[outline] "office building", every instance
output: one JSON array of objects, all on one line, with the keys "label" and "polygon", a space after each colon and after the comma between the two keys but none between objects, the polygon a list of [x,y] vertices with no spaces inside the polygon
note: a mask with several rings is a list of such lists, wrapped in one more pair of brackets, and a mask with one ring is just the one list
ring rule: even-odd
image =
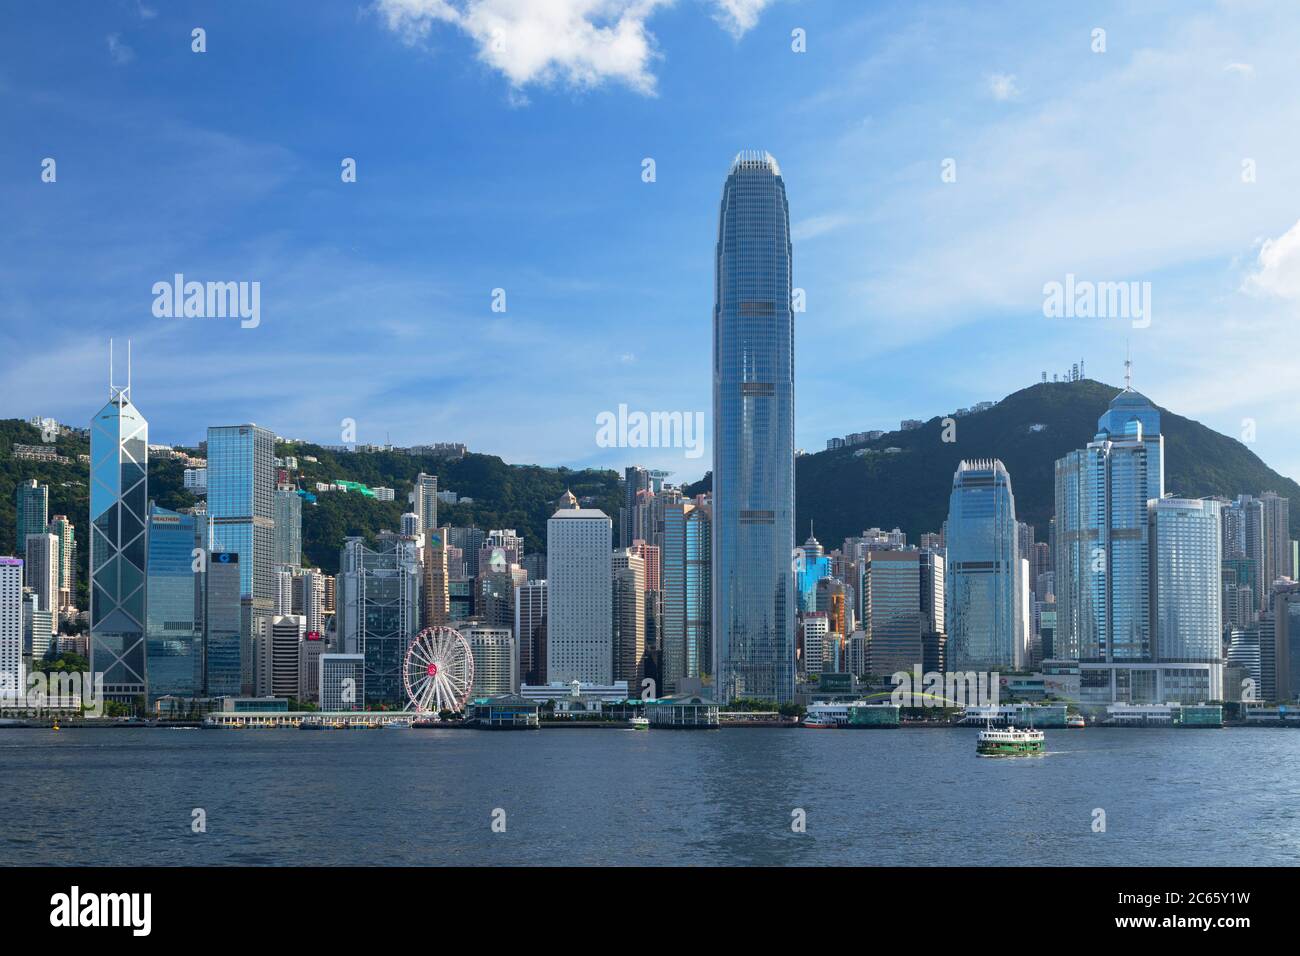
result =
[{"label": "office building", "polygon": [[950,670],[1000,672],[1020,669],[1025,665],[1028,643],[1028,563],[1020,556],[1014,498],[1009,474],[1000,460],[961,461],[954,477],[945,532],[945,621],[947,628],[947,665]]},{"label": "office building", "polygon": [[645,560],[629,548],[614,550],[611,560],[612,577],[611,610],[613,629],[613,668],[615,680],[626,680],[633,691],[639,691],[644,674],[646,614]]},{"label": "office building", "polygon": [[1160,428],[1160,413],[1146,397],[1128,387],[1117,395],[1099,420],[1097,436],[1083,449],[1071,452],[1055,464],[1056,527],[1055,594],[1057,604],[1056,657],[1080,661],[1081,697],[1086,704],[1163,703],[1157,693],[1150,609],[1151,560],[1148,527],[1148,502],[1164,497],[1164,440]]},{"label": "office building", "polygon": [[713,320],[713,432],[712,621],[716,657],[714,694],[724,703],[740,696],[778,703],[792,701],[794,692],[796,594],[791,564],[794,545],[794,369],[789,214],[784,182],[774,157],[760,151],[744,151],[731,164],[721,199],[715,263],[715,308]]},{"label": "office building", "polygon": [[17,555],[25,552],[27,536],[45,532],[48,523],[49,487],[33,479],[29,479],[18,484],[15,491],[16,513],[16,537],[15,548]]},{"label": "office building", "polygon": [[302,615],[277,615],[272,618],[265,638],[259,643],[257,697],[296,698],[299,691],[301,673],[300,650],[306,634],[305,619]]},{"label": "office building", "polygon": [[44,532],[27,535],[26,542],[25,565],[26,587],[38,597],[40,610],[52,612],[55,625],[50,633],[57,633],[57,624],[59,604],[59,541],[57,535]]},{"label": "office building", "polygon": [[147,694],[145,633],[146,625],[148,424],[131,400],[128,370],[128,385],[119,388],[110,382],[108,403],[91,420],[89,494],[91,533],[89,561],[90,593],[90,673],[102,676],[104,699],[133,703]]},{"label": "office building", "polygon": [[149,680],[149,705],[164,695],[189,700],[203,695],[202,626],[198,611],[202,608],[201,577],[196,568],[195,552],[202,534],[193,516],[165,509],[151,503],[149,510],[146,651]]},{"label": "office building", "polygon": [[1154,640],[1155,699],[1160,702],[1201,703],[1223,699],[1222,667],[1221,510],[1220,502],[1169,497],[1148,502],[1150,553],[1152,557],[1151,578],[1151,629]]},{"label": "office building", "polygon": [[547,572],[548,600],[547,640],[547,673],[549,681],[566,683],[574,680],[608,685],[613,680],[612,561],[612,520],[601,510],[580,508],[572,493],[566,492],[547,526]]},{"label": "office building", "polygon": [[12,557],[0,557],[0,706],[17,704],[26,691],[26,677],[24,660],[23,559]]},{"label": "office building", "polygon": [[366,697],[365,678],[366,667],[363,655],[348,653],[326,653],[319,656],[320,685],[318,695],[320,710],[330,712],[363,710]]},{"label": "office building", "polygon": [[238,552],[212,552],[207,554],[206,569],[203,575],[203,667],[205,695],[211,697],[237,697],[242,693],[244,668],[243,661],[245,646],[242,637],[242,613],[240,559]]},{"label": "office building", "polygon": [[471,624],[458,628],[469,643],[474,663],[474,674],[470,697],[474,699],[517,693],[520,686],[518,649],[512,629],[508,627],[498,627],[481,624]]},{"label": "office building", "polygon": [[547,682],[545,632],[548,588],[546,580],[526,580],[516,589],[514,631],[519,652],[520,683],[543,684]]},{"label": "office building", "polygon": [[369,547],[363,538],[349,537],[340,553],[338,631],[343,652],[361,654],[365,662],[365,700],[366,704],[404,705],[407,699],[402,677],[402,663],[410,642],[419,631],[421,566],[414,540],[397,537],[378,542],[376,548]]},{"label": "office building", "polygon": [[450,620],[450,605],[448,559],[448,550],[444,542],[443,529],[431,528],[425,534],[423,565],[423,606],[422,621],[425,626],[445,626]]},{"label": "office building", "polygon": [[678,694],[681,681],[687,678],[698,679],[712,668],[710,615],[712,611],[711,586],[711,506],[707,497],[692,501],[677,501],[666,506],[661,560],[663,581],[662,615],[661,694]]}]

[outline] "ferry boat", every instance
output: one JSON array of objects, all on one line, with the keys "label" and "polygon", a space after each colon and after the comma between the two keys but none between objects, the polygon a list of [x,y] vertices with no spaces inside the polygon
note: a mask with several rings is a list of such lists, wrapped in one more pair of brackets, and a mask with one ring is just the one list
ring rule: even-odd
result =
[{"label": "ferry boat", "polygon": [[1018,729],[1013,726],[1005,728],[996,728],[988,727],[979,731],[976,754],[990,756],[1043,754],[1045,739],[1044,731],[1029,729]]},{"label": "ferry boat", "polygon": [[1066,725],[1069,728],[1082,728],[1086,727],[1086,720],[1082,715],[1078,714],[1067,716]]},{"label": "ferry boat", "polygon": [[817,714],[805,718],[802,722],[802,726],[811,729],[835,729],[838,725],[834,718],[829,715]]},{"label": "ferry boat", "polygon": [[399,729],[403,730],[412,729],[412,719],[396,719],[396,720],[385,722],[382,726],[386,729]]},{"label": "ferry boat", "polygon": [[650,722],[648,718],[643,716],[635,716],[628,719],[632,730],[648,730],[650,727]]}]

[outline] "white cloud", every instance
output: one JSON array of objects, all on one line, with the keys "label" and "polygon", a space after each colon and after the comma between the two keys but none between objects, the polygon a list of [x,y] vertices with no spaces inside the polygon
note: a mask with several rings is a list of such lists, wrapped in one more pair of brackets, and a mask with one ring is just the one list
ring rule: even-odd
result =
[{"label": "white cloud", "polygon": [[1254,73],[1254,68],[1251,64],[1234,62],[1225,65],[1224,72],[1248,78],[1253,77]]},{"label": "white cloud", "polygon": [[1246,292],[1290,300],[1300,300],[1300,221],[1276,239],[1265,239],[1261,246],[1257,261],[1257,270],[1247,277],[1242,289]]},{"label": "white cloud", "polygon": [[752,29],[757,23],[763,10],[771,4],[772,0],[716,0],[717,9],[714,16],[721,26],[737,38]]},{"label": "white cloud", "polygon": [[999,74],[990,74],[987,79],[990,92],[996,100],[1005,101],[1012,99],[1018,96],[1020,92],[1015,82],[1015,76],[1010,74]]},{"label": "white cloud", "polygon": [[128,46],[122,42],[120,34],[115,33],[108,35],[107,40],[108,49],[111,57],[114,63],[121,65],[131,62],[134,58],[134,51]]},{"label": "white cloud", "polygon": [[[549,85],[557,82],[579,89],[592,88],[612,79],[648,96],[655,92],[656,78],[649,67],[658,56],[655,36],[647,29],[647,21],[660,8],[672,5],[674,0],[377,0],[377,8],[387,27],[411,45],[426,40],[437,23],[453,25],[474,40],[481,61],[504,74],[515,89],[531,84]],[[716,0],[718,22],[736,37],[750,29],[770,0]],[[511,102],[526,106],[527,100],[516,95]]]}]

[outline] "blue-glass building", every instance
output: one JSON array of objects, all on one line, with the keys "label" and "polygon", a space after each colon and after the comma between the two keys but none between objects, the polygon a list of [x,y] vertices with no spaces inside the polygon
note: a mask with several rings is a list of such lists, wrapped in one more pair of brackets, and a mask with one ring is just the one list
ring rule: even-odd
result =
[{"label": "blue-glass building", "polygon": [[235,552],[211,552],[208,557],[206,571],[204,575],[203,656],[204,689],[206,696],[239,696],[242,692],[244,666],[242,632],[240,555]]},{"label": "blue-glass building", "polygon": [[176,512],[151,504],[149,512],[149,535],[146,644],[150,702],[167,695],[188,698],[202,696],[202,644],[197,601],[200,579],[195,570],[194,552],[198,533],[194,516]]},{"label": "blue-glass building", "polygon": [[210,427],[207,434],[207,508],[211,529],[210,548],[215,551],[239,553],[241,574],[241,594],[271,606],[276,595],[273,570],[275,543],[274,469],[274,434],[268,430],[252,424],[243,425]]},{"label": "blue-glass building", "polygon": [[664,509],[664,527],[661,550],[663,619],[662,623],[663,645],[661,676],[664,694],[677,694],[682,678],[699,678],[713,666],[709,657],[711,650],[711,525],[709,505],[682,501],[667,504]]},{"label": "blue-glass building", "polygon": [[1014,498],[1009,474],[1000,460],[961,461],[954,476],[945,535],[947,558],[945,581],[945,618],[948,629],[946,664],[949,671],[1003,671],[1020,669],[1027,661],[1027,571],[1020,556]]},{"label": "blue-glass building", "polygon": [[793,699],[795,662],[794,501],[794,377],[791,251],[788,206],[783,178],[774,157],[762,151],[744,151],[733,160],[722,194],[716,252],[713,369],[713,629],[716,691],[724,702],[741,696],[782,703]]},{"label": "blue-glass building", "polygon": [[146,623],[148,423],[130,401],[130,387],[110,386],[110,400],[91,420],[91,451],[89,500],[91,524],[89,565],[90,587],[90,673],[102,674],[104,698],[128,703],[147,694],[145,634]]},{"label": "blue-glass building", "polygon": [[1151,627],[1151,562],[1148,529],[1148,502],[1164,497],[1164,450],[1159,411],[1142,395],[1128,387],[1117,395],[1098,421],[1098,432],[1091,443],[1055,462],[1056,534],[1055,584],[1057,603],[1056,655],[1080,660],[1081,700],[1090,704],[1163,702],[1157,682],[1156,654]]}]

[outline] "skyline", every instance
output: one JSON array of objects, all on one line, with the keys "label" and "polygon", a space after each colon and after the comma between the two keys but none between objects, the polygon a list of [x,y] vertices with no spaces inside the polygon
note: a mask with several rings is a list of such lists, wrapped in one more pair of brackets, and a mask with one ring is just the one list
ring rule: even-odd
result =
[{"label": "skyline", "polygon": [[[141,351],[137,385],[156,398],[158,439],[195,443],[206,421],[255,420],[283,434],[336,444],[343,418],[357,421],[357,442],[463,441],[513,462],[617,468],[631,456],[596,443],[596,415],[616,408],[708,410],[709,254],[718,178],[737,149],[756,144],[779,156],[799,216],[791,226],[808,307],[795,321],[801,370],[796,444],[814,451],[829,437],[994,399],[1083,357],[1099,378],[1117,380],[1130,342],[1144,392],[1229,436],[1256,422],[1255,452],[1286,476],[1300,476],[1288,413],[1297,392],[1282,349],[1300,289],[1299,171],[1284,159],[1300,146],[1300,102],[1284,81],[1300,29],[1268,4],[1240,3],[1246,17],[1207,3],[1180,19],[1110,7],[1017,19],[1016,10],[917,12],[892,3],[866,14],[847,4],[610,4],[645,45],[586,62],[530,33],[535,49],[479,43],[471,17],[389,21],[396,3],[246,11],[94,5],[70,25],[25,12],[1,44],[0,92],[15,119],[11,145],[0,156],[0,195],[14,218],[0,255],[5,315],[2,402],[16,413],[77,421],[100,385],[102,339],[132,336]],[[179,273],[199,280],[261,282],[262,324],[154,318],[152,285]],[[1074,275],[1087,282],[1151,282],[1153,322],[1145,329],[1119,319],[1045,319],[1043,285]],[[632,455],[683,480],[699,477],[712,450],[710,421],[702,456]],[[514,402],[482,393],[480,367],[504,376],[541,416],[519,416]],[[290,80],[272,70],[290,48],[301,68]],[[189,27],[204,22],[208,51],[191,53]],[[357,159],[357,183],[339,182],[340,158]],[[1105,23],[1107,51],[1091,52],[1090,30]],[[42,184],[40,161],[57,159],[57,182]],[[791,30],[806,30],[807,53],[792,52]],[[508,294],[507,313],[490,311],[495,288]],[[941,181],[943,159],[956,159],[957,182]],[[655,159],[656,182],[642,182],[643,159]],[[66,388],[48,374],[50,357],[66,372]],[[1256,180],[1242,183],[1242,158],[1255,162]],[[710,15],[740,10],[724,29]],[[55,47],[74,60],[32,55]]]}]

